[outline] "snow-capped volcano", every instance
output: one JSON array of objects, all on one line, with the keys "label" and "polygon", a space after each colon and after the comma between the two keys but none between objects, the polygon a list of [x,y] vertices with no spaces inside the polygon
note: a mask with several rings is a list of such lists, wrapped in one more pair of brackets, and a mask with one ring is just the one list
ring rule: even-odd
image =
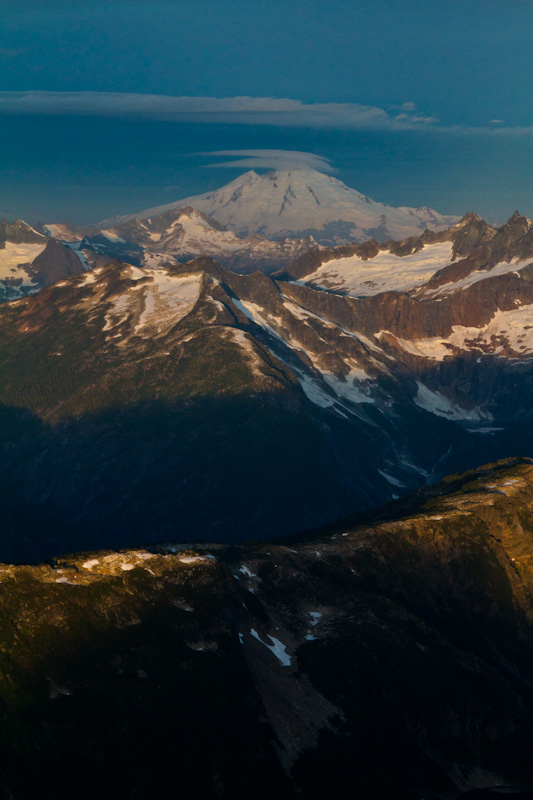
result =
[{"label": "snow-capped volcano", "polygon": [[270,239],[293,237],[312,236],[321,244],[342,244],[352,241],[402,239],[414,235],[420,235],[426,228],[436,231],[444,229],[458,221],[459,217],[442,215],[429,208],[392,207],[372,200],[333,177],[308,168],[272,171],[262,175],[249,171],[217,190],[177,201],[167,205],[145,210],[133,215],[115,218],[103,224],[107,226],[120,224],[135,218],[145,219],[183,206],[190,206],[206,214],[241,236],[256,233]]}]

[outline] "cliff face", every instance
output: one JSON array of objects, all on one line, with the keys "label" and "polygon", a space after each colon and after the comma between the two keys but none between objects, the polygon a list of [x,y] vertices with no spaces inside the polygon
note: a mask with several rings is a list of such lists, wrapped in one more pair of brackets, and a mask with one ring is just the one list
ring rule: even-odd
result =
[{"label": "cliff face", "polygon": [[345,524],[290,541],[234,547],[205,545],[193,549],[168,545],[117,552],[107,551],[58,558],[40,566],[0,566],[0,622],[3,647],[0,653],[0,707],[4,722],[0,734],[1,785],[5,797],[59,796],[58,784],[76,787],[76,797],[175,797],[177,780],[184,797],[324,798],[339,797],[451,798],[476,787],[505,783],[524,789],[533,787],[531,760],[533,614],[533,461],[507,460],[446,481],[390,507],[385,516]]}]

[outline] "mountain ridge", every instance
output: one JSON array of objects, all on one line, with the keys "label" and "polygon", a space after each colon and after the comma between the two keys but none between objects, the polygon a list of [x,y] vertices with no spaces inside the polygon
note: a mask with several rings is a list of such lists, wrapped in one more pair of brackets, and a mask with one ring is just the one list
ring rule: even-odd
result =
[{"label": "mountain ridge", "polygon": [[174,797],[177,773],[184,796],[212,800],[221,796],[316,800],[351,796],[354,785],[361,800],[383,797],[456,800],[474,789],[506,785],[514,792],[532,790],[530,732],[533,716],[530,669],[533,652],[533,461],[513,458],[455,476],[390,508],[388,518],[355,525],[346,522],[295,539],[238,545],[166,543],[63,555],[35,565],[0,563],[1,670],[10,680],[0,682],[0,705],[8,710],[11,725],[0,729],[0,789],[10,797],[55,796],[58,773],[83,798]]},{"label": "mountain ridge", "polygon": [[99,228],[81,227],[68,224],[51,224],[43,226],[48,234],[84,251],[88,249],[143,267],[171,266],[177,262],[185,262],[195,257],[206,254],[220,262],[224,267],[245,273],[258,269],[269,272],[289,263],[292,259],[317,244],[310,238],[288,239],[273,242],[257,234],[241,237],[218,222],[190,206],[180,206],[144,219],[137,218],[114,225]]}]

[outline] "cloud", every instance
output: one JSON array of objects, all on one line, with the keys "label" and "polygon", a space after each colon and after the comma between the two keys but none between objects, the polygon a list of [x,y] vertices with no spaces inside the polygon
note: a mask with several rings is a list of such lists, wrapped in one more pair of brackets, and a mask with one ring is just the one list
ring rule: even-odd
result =
[{"label": "cloud", "polygon": [[9,114],[70,115],[91,115],[121,117],[142,117],[174,121],[182,121],[320,128],[347,128],[367,130],[407,130],[433,124],[432,118],[406,113],[395,116],[382,108],[355,103],[306,103],[286,98],[258,97],[181,97],[124,93],[27,91],[23,92],[0,92],[0,113]]},{"label": "cloud", "polygon": [[260,97],[189,97],[103,92],[0,91],[0,114],[19,115],[72,115],[129,118],[146,118],[178,122],[214,123],[376,131],[423,131],[455,135],[532,135],[533,126],[508,127],[495,120],[485,126],[444,125],[437,118],[417,112],[415,104],[408,101],[388,109],[355,103],[308,103],[286,98]]},{"label": "cloud", "polygon": [[435,117],[425,116],[417,114],[412,114],[402,113],[395,116],[394,119],[396,121],[408,121],[411,123],[434,124],[439,122],[439,119]]},{"label": "cloud", "polygon": [[227,150],[201,153],[197,155],[212,156],[240,157],[234,160],[219,162],[207,165],[211,167],[222,168],[234,167],[261,168],[287,169],[301,167],[308,167],[324,173],[336,172],[337,170],[331,166],[330,160],[312,153],[301,151],[266,149],[256,150]]}]

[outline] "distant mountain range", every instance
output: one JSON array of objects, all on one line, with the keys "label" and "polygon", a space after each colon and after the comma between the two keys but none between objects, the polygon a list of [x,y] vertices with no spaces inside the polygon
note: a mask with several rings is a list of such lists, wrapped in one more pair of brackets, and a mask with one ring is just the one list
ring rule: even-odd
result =
[{"label": "distant mountain range", "polygon": [[[48,555],[63,549],[155,541],[170,535],[181,540],[238,540],[251,533],[258,539],[330,522],[354,509],[376,506],[453,470],[507,456],[533,454],[533,334],[533,224],[516,213],[507,224],[495,230],[472,214],[447,231],[386,245],[371,243],[316,251],[296,259],[277,276],[237,275],[205,257],[163,268],[129,266],[102,256],[102,264],[0,308],[1,393],[6,443],[2,486],[11,498],[22,492],[27,506],[35,506],[42,521],[36,541],[31,530],[8,545]],[[60,520],[68,520],[69,545],[62,538]],[[19,504],[8,503],[17,517]]]},{"label": "distant mountain range", "polygon": [[215,259],[223,266],[241,273],[248,273],[258,269],[268,274],[280,270],[307,253],[333,244],[398,239],[446,229],[459,218],[440,215],[430,209],[393,208],[375,202],[331,177],[312,170],[275,171],[261,176],[252,171],[214,192],[108,221],[96,226],[78,226],[68,223],[49,223],[37,230],[21,220],[0,223],[0,300],[16,299],[33,293],[61,278],[78,273],[113,258],[141,267],[167,267],[203,254]]},{"label": "distant mountain range", "polygon": [[187,198],[165,205],[141,211],[133,215],[119,216],[102,223],[97,227],[112,227],[136,219],[145,219],[188,206],[204,213],[241,237],[256,234],[274,240],[312,236],[319,244],[332,245],[371,239],[383,241],[421,234],[426,228],[435,231],[441,230],[458,221],[459,217],[440,214],[429,208],[397,208],[376,202],[334,178],[312,169],[278,170],[259,175],[252,170],[240,176],[218,190]]},{"label": "distant mountain range", "polygon": [[81,227],[68,224],[51,224],[43,227],[47,234],[74,245],[78,251],[92,251],[113,256],[137,265],[150,267],[167,266],[206,254],[215,259],[225,267],[240,272],[250,272],[256,269],[269,273],[316,246],[312,238],[286,239],[274,242],[256,234],[240,237],[200,211],[187,206],[165,211],[148,218],[134,219],[106,227],[94,228]]}]

